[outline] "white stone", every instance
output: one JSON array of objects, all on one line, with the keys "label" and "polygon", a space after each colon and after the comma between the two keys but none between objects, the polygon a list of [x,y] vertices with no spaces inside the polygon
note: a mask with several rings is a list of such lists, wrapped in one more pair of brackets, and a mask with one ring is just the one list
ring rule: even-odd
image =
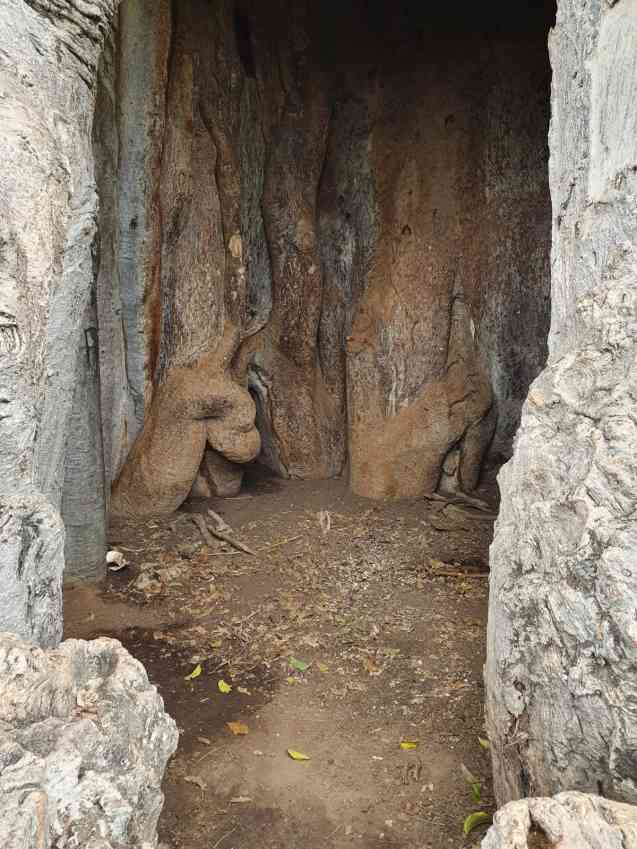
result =
[{"label": "white stone", "polygon": [[68,640],[56,650],[45,651],[12,635],[0,633],[0,841],[3,849],[153,849],[157,843],[156,825],[163,801],[161,783],[166,764],[176,747],[178,735],[174,721],[164,712],[163,703],[141,664],[132,658],[117,641],[103,638],[91,642]]}]

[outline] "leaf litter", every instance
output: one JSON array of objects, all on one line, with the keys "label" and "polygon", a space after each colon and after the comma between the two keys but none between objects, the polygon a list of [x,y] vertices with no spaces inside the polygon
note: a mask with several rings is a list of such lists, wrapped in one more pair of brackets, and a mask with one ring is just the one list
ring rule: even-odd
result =
[{"label": "leaf litter", "polygon": [[[251,553],[243,552],[229,542],[215,537],[213,546],[204,543],[195,523],[173,518],[176,533],[161,521],[147,524],[142,533],[145,542],[130,569],[111,585],[111,594],[141,606],[160,605],[172,611],[172,623],[153,632],[166,658],[188,652],[198,661],[186,679],[191,681],[205,673],[221,694],[253,698],[267,681],[269,686],[293,684],[289,695],[318,687],[324,705],[345,705],[355,715],[377,704],[386,706],[372,720],[402,724],[404,732],[419,724],[435,704],[445,708],[435,719],[435,737],[399,736],[402,764],[392,762],[390,739],[366,757],[384,775],[396,770],[397,786],[413,787],[417,798],[405,803],[408,816],[443,817],[450,836],[453,832],[453,809],[460,818],[465,781],[451,779],[457,801],[451,809],[447,796],[440,796],[440,782],[428,782],[431,742],[456,746],[463,733],[453,715],[474,691],[474,721],[466,728],[478,753],[487,747],[474,744],[481,730],[481,699],[478,676],[468,676],[461,645],[480,653],[484,621],[450,615],[449,611],[466,597],[483,605],[486,583],[466,579],[467,575],[484,574],[489,531],[483,521],[457,522],[452,535],[440,531],[432,519],[442,508],[428,503],[414,505],[411,516],[365,502],[355,510],[303,508],[263,518],[255,506],[252,522],[231,519],[233,542],[239,539]],[[422,596],[434,593],[443,606],[431,614],[434,639],[421,646],[412,644],[423,618]],[[312,756],[295,748],[286,749],[287,757],[302,762]],[[233,720],[227,722],[226,737],[243,736],[232,731]],[[263,757],[278,757],[259,741]],[[244,509],[249,502],[237,501],[232,510]],[[319,757],[314,768],[324,770],[327,764]],[[361,734],[371,735],[361,720]],[[485,806],[491,797],[482,789]],[[206,731],[206,739],[214,742],[213,734]]]}]

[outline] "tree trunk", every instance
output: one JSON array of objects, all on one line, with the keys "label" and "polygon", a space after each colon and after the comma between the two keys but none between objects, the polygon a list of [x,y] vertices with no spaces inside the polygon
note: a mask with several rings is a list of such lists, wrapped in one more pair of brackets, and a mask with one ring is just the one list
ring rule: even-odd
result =
[{"label": "tree trunk", "polygon": [[94,184],[91,127],[95,101],[97,68],[104,40],[112,25],[116,0],[59,3],[54,0],[5,0],[0,6],[3,60],[0,64],[0,124],[2,128],[2,167],[0,171],[0,375],[0,464],[0,577],[5,590],[0,596],[0,626],[49,646],[62,637],[61,584],[63,565],[63,530],[59,514],[62,499],[66,446],[77,375],[77,358],[83,335],[82,323],[94,276],[93,245],[96,228],[97,197]]},{"label": "tree trunk", "polygon": [[552,319],[549,366],[533,384],[523,414],[514,457],[501,473],[502,506],[491,554],[492,571],[486,672],[488,728],[492,746],[496,796],[500,804],[527,795],[551,795],[564,788],[594,792],[622,801],[637,801],[637,625],[635,616],[637,527],[634,519],[637,499],[637,326],[636,322],[637,204],[637,3],[562,0],[550,45],[554,74],[552,107],[550,180],[553,204]]}]

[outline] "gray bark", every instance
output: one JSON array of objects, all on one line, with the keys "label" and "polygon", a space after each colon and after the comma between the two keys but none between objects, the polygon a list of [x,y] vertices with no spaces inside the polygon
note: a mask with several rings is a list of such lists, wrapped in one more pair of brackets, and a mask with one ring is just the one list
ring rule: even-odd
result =
[{"label": "gray bark", "polygon": [[100,383],[97,318],[93,298],[86,306],[82,323],[73,407],[68,423],[68,437],[66,453],[64,486],[61,511],[65,532],[65,577],[92,579],[102,577],[105,569],[106,531],[106,491],[100,398]]},{"label": "gray bark", "polygon": [[524,409],[513,460],[501,472],[502,508],[491,553],[492,568],[486,676],[488,725],[492,746],[496,796],[500,803],[527,795],[550,795],[564,788],[595,792],[622,801],[637,801],[637,644],[635,551],[637,547],[637,368],[637,290],[635,272],[637,257],[637,0],[621,0],[617,3],[562,1],[550,45],[554,74],[552,107],[550,180],[553,204],[552,317],[549,366],[534,383]]},{"label": "gray bark", "polygon": [[[0,562],[11,591],[0,596],[0,626],[49,645],[59,641],[61,630],[62,529],[59,514],[63,490],[66,446],[76,381],[78,352],[84,343],[82,323],[94,275],[92,247],[96,229],[97,198],[94,184],[91,133],[99,55],[112,23],[115,0],[57,2],[53,0],[5,0],[0,6],[2,57],[0,64],[0,116],[3,162],[0,171],[0,415],[1,507],[0,524],[9,531],[0,537]],[[16,616],[16,603],[26,615]]]}]

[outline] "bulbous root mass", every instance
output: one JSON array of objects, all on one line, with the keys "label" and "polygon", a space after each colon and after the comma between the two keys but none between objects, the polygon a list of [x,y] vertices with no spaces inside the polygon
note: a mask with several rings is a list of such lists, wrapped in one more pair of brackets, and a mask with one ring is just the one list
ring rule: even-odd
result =
[{"label": "bulbous root mass", "polygon": [[144,426],[113,488],[111,510],[113,516],[165,514],[175,511],[188,496],[197,477],[207,446],[231,463],[242,464],[254,459],[260,452],[261,440],[255,425],[255,405],[248,391],[236,382],[231,371],[231,363],[239,342],[239,333],[229,324],[217,349],[188,366],[172,367],[165,381],[155,391]]}]

